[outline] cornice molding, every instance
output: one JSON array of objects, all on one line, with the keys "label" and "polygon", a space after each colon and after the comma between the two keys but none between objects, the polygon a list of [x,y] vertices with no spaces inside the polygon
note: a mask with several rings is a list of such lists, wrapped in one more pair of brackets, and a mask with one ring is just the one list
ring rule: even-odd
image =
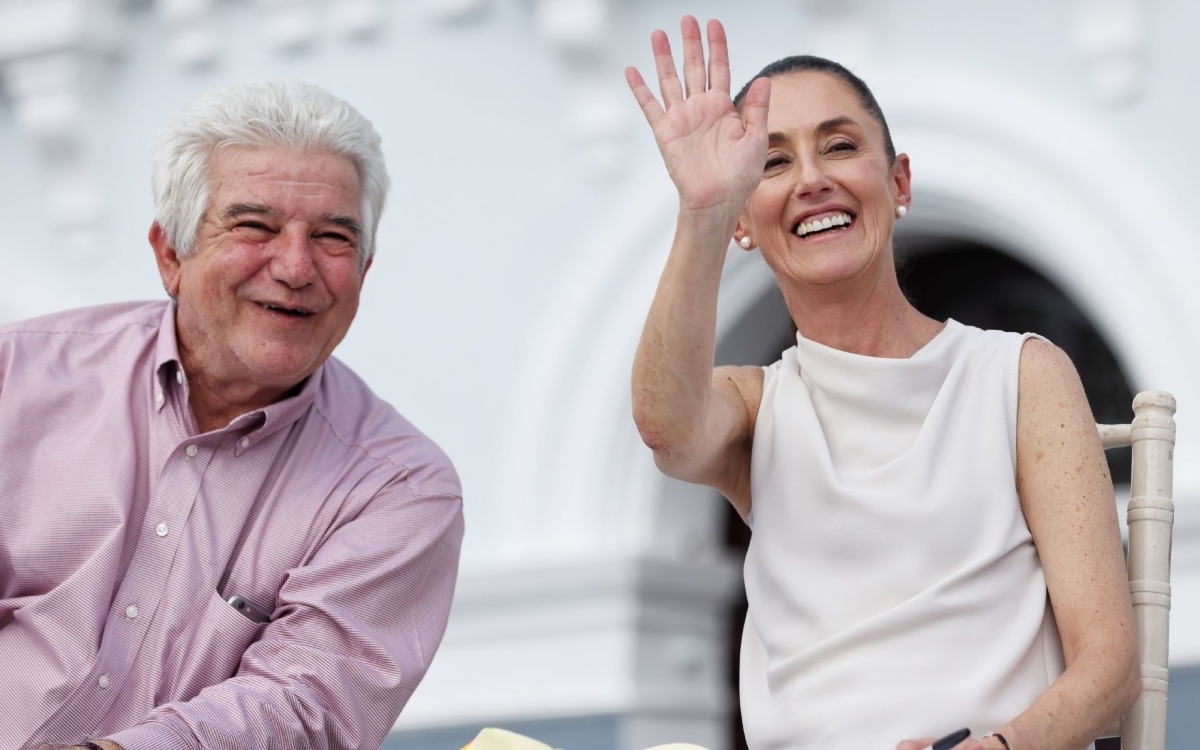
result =
[{"label": "cornice molding", "polygon": [[18,130],[30,141],[44,165],[48,180],[47,211],[63,236],[69,254],[82,260],[95,255],[97,226],[103,210],[101,193],[92,163],[91,133],[86,123],[90,122],[95,93],[108,75],[123,45],[122,9],[116,0],[0,0],[0,72],[5,82],[5,92],[12,100]]},{"label": "cornice molding", "polygon": [[1094,96],[1100,103],[1111,106],[1127,105],[1139,97],[1145,84],[1148,37],[1148,13],[1141,0],[1075,0],[1072,10],[1070,35],[1073,50]]},{"label": "cornice molding", "polygon": [[[0,0],[0,76],[6,83],[0,94],[11,99],[20,132],[32,144],[50,177],[46,201],[51,220],[57,225],[73,255],[86,258],[99,254],[99,224],[103,211],[103,199],[94,165],[95,150],[86,123],[96,121],[97,95],[106,79],[119,73],[118,60],[137,16],[155,12],[165,32],[165,60],[183,72],[202,69],[217,63],[225,53],[218,29],[219,15],[233,0]],[[578,142],[585,166],[596,176],[608,176],[621,171],[625,163],[623,146],[632,126],[626,92],[606,64],[612,0],[534,0],[533,19],[536,35],[554,51],[568,77],[565,125]],[[383,0],[240,0],[257,6],[270,47],[280,54],[309,54],[323,30],[328,27],[351,42],[363,42],[386,26]],[[425,0],[435,23],[451,24],[480,18],[489,0]]]},{"label": "cornice molding", "polygon": [[584,165],[595,178],[610,178],[623,173],[626,167],[625,148],[633,123],[632,113],[636,111],[629,103],[629,97],[619,76],[613,76],[614,66],[609,64],[612,12],[612,0],[537,0],[534,7],[534,20],[536,31],[559,57],[569,78],[569,99],[566,103],[566,123],[568,131],[580,146]]}]

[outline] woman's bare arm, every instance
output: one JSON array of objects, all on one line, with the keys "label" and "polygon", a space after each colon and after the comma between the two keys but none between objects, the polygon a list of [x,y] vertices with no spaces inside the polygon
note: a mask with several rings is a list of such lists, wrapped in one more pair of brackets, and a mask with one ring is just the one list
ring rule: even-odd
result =
[{"label": "woman's bare arm", "polygon": [[749,510],[748,447],[763,380],[758,367],[714,369],[717,294],[725,256],[745,201],[761,179],[766,149],[766,121],[769,81],[755,82],[747,96],[744,117],[733,106],[729,91],[728,53],[723,28],[716,20],[708,23],[709,59],[706,67],[699,23],[689,16],[683,19],[683,81],[678,78],[666,34],[656,30],[651,40],[662,99],[660,104],[635,68],[626,69],[627,81],[652,129],[667,169],[681,197],[676,235],[640,340],[632,374],[633,412],[641,437],[654,451],[657,464],[669,476],[713,486],[728,496],[744,517]]},{"label": "woman's bare arm", "polygon": [[[1044,569],[1050,600],[1064,647],[1066,670],[1032,706],[1000,730],[1016,748],[1081,749],[1118,720],[1137,697],[1140,687],[1131,603],[1111,481],[1092,415],[1074,366],[1062,351],[1040,339],[1027,340],[1021,356],[1017,450],[1017,485],[1024,513]],[[1002,603],[998,603],[997,616],[1003,616]]]}]

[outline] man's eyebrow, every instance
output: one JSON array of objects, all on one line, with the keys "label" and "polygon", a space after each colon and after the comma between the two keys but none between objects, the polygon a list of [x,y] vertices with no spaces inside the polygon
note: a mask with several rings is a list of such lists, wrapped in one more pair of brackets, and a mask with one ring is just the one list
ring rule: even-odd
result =
[{"label": "man's eyebrow", "polygon": [[[224,218],[231,219],[247,214],[270,216],[277,212],[269,206],[264,204],[236,203],[228,206],[221,212]],[[362,236],[362,229],[360,221],[350,216],[341,214],[326,214],[321,217],[322,221],[337,225],[357,236]]]},{"label": "man's eyebrow", "polygon": [[223,210],[221,215],[225,218],[234,218],[243,214],[257,214],[268,215],[273,213],[273,210],[268,206],[264,204],[236,203],[228,206]]},{"label": "man's eyebrow", "polygon": [[353,234],[357,237],[361,236],[362,232],[361,223],[356,219],[350,216],[339,214],[329,214],[321,217],[326,221],[340,226]]},{"label": "man's eyebrow", "polygon": [[[823,134],[846,127],[852,127],[857,129],[861,129],[861,125],[851,117],[845,116],[839,116],[825,120],[818,124],[814,130],[819,134]],[[768,136],[769,142],[773,143],[787,140],[787,135],[782,132],[771,132]]]}]

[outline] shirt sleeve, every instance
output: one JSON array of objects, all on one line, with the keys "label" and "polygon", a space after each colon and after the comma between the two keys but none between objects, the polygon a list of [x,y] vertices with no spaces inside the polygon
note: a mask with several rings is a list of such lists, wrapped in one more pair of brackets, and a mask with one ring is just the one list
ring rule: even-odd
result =
[{"label": "shirt sleeve", "polygon": [[275,617],[245,652],[236,676],[203,689],[193,700],[161,705],[137,725],[109,736],[127,750],[176,750],[240,748],[378,748],[427,669],[444,633],[455,584],[463,529],[461,493],[456,479],[440,479],[419,489],[399,480],[387,485],[358,516],[333,532],[306,564],[289,571],[278,594]]}]

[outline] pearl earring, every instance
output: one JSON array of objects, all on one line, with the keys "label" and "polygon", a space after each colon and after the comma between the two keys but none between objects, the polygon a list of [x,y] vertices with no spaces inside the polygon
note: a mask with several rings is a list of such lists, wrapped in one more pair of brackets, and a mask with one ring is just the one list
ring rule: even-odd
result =
[{"label": "pearl earring", "polygon": [[744,236],[738,240],[738,244],[744,249],[750,249],[753,243],[750,237]]},{"label": "pearl earring", "polygon": [[903,218],[907,213],[907,208],[903,205],[899,205],[896,207],[895,214],[896,218],[899,219]]}]

